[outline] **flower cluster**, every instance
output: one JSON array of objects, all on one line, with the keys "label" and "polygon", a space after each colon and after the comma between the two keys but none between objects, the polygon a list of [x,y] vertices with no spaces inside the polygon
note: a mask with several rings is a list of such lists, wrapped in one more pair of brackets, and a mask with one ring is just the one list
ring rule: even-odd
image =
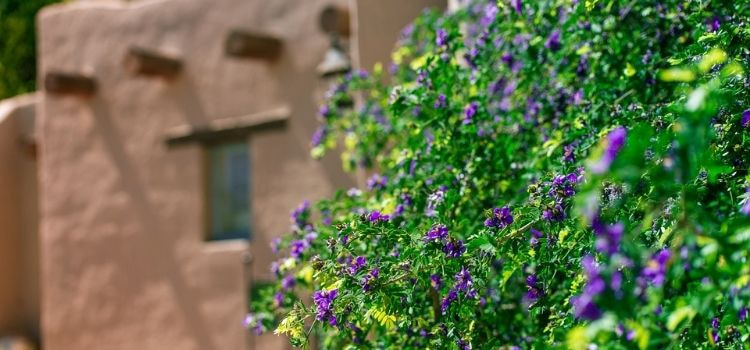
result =
[{"label": "flower cluster", "polygon": [[248,329],[286,334],[294,346],[309,346],[308,337],[314,337],[322,348],[479,348],[483,349],[554,348],[741,348],[749,337],[750,275],[746,262],[750,259],[750,90],[747,24],[750,12],[744,1],[652,0],[634,1],[466,0],[452,13],[425,12],[403,31],[386,70],[379,66],[346,74],[328,91],[318,119],[322,124],[312,139],[312,155],[317,158],[329,151],[340,153],[343,170],[372,175],[363,188],[337,192],[330,198],[303,204],[291,213],[291,232],[271,245],[278,258],[271,266],[276,280],[272,285],[254,287]]},{"label": "flower cluster", "polygon": [[332,326],[338,325],[338,321],[336,317],[333,312],[333,303],[337,296],[339,292],[335,289],[328,291],[323,290],[317,291],[313,294],[313,301],[316,307],[317,312],[316,317],[317,320],[327,322]]},{"label": "flower cluster", "polygon": [[513,223],[513,217],[511,212],[508,206],[505,206],[501,208],[494,208],[492,212],[492,216],[484,221],[484,226],[491,228],[504,228],[508,226]]},{"label": "flower cluster", "polygon": [[460,271],[456,274],[454,282],[454,287],[449,290],[446,296],[442,299],[440,307],[443,314],[445,314],[453,303],[458,299],[459,295],[463,294],[468,298],[475,298],[477,293],[473,286],[473,280],[468,270],[463,265]]}]

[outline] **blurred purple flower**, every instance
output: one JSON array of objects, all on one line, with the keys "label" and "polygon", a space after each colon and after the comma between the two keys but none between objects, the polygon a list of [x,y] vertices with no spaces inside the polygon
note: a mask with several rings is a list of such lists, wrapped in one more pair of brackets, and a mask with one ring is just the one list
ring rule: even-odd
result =
[{"label": "blurred purple flower", "polygon": [[554,52],[554,51],[558,51],[561,47],[561,33],[559,29],[555,29],[550,35],[547,39],[544,45],[545,47],[546,48]]},{"label": "blurred purple flower", "polygon": [[643,269],[639,277],[639,281],[642,287],[645,287],[645,284],[650,284],[658,287],[662,285],[665,281],[667,262],[669,261],[671,254],[669,250],[665,248],[654,254],[649,260],[647,264]]},{"label": "blurred purple flower", "polygon": [[292,289],[293,289],[296,284],[296,281],[293,275],[288,275],[283,278],[281,282],[281,286],[284,291],[288,291]]},{"label": "blurred purple flower", "polygon": [[595,245],[597,250],[601,253],[611,255],[619,251],[624,228],[624,226],[621,222],[613,225],[604,225],[597,216],[592,224],[592,227],[597,237]]},{"label": "blurred purple flower", "polygon": [[464,113],[463,125],[464,124],[469,124],[471,123],[473,118],[476,114],[478,109],[478,105],[476,102],[472,102],[465,108]]},{"label": "blurred purple flower", "polygon": [[523,3],[522,5],[522,0],[510,0],[510,4],[511,6],[519,15],[522,14],[522,9]]},{"label": "blurred purple flower", "polygon": [[591,171],[596,174],[600,174],[606,172],[625,143],[627,132],[624,127],[620,126],[611,131],[607,136],[605,149],[603,154],[599,160],[591,164]]},{"label": "blurred purple flower", "polygon": [[570,302],[573,306],[576,317],[591,320],[595,320],[601,317],[601,311],[594,302],[594,298],[604,291],[605,285],[599,271],[598,265],[592,255],[585,255],[581,261],[584,272],[586,276],[586,283],[581,294],[570,299]]},{"label": "blurred purple flower", "polygon": [[448,42],[448,36],[447,32],[443,29],[442,28],[437,30],[436,35],[436,44],[439,46],[446,46]]},{"label": "blurred purple flower", "polygon": [[746,128],[750,127],[750,109],[743,111],[741,119],[741,123],[742,127]]},{"label": "blurred purple flower", "polygon": [[707,30],[710,32],[715,32],[719,30],[720,28],[721,22],[719,16],[715,16],[713,17],[707,21]]},{"label": "blurred purple flower", "polygon": [[369,190],[380,189],[384,188],[387,184],[387,177],[383,176],[379,174],[373,174],[367,181],[367,187]]},{"label": "blurred purple flower", "polygon": [[435,290],[439,290],[440,289],[442,285],[442,281],[439,275],[433,274],[430,277],[430,284]]}]

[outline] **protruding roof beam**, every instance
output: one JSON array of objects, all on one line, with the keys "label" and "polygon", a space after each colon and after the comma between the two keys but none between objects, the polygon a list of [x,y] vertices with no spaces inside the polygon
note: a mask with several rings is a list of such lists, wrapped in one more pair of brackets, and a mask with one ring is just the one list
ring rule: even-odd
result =
[{"label": "protruding roof beam", "polygon": [[330,5],[324,8],[320,14],[319,18],[321,30],[326,33],[345,37],[349,37],[351,32],[350,25],[350,16],[347,8]]},{"label": "protruding roof beam", "polygon": [[90,95],[95,94],[97,85],[94,78],[78,73],[69,73],[58,71],[50,71],[45,74],[44,83],[44,87],[47,92],[58,94],[67,94]]},{"label": "protruding roof beam", "polygon": [[232,30],[227,37],[225,44],[225,52],[228,56],[247,58],[253,58],[271,60],[278,58],[281,53],[283,44],[281,40],[275,37],[268,35],[239,30]]},{"label": "protruding roof beam", "polygon": [[171,78],[179,74],[182,68],[182,62],[178,59],[159,52],[153,51],[139,47],[131,47],[129,50],[125,59],[125,67],[133,74],[148,76],[159,76],[167,78]]}]

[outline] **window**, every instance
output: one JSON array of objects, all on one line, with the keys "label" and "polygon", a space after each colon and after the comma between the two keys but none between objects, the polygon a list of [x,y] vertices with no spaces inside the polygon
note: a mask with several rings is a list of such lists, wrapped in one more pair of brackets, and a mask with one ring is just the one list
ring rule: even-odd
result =
[{"label": "window", "polygon": [[250,206],[250,165],[248,144],[244,142],[209,145],[208,150],[208,172],[209,230],[209,240],[237,239],[251,239]]}]

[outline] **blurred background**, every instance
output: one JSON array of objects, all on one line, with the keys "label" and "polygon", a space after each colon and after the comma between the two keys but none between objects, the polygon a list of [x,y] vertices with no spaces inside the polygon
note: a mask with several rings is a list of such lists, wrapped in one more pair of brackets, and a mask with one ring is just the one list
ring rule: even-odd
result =
[{"label": "blurred background", "polygon": [[166,0],[108,1],[0,0],[0,275],[0,349],[287,349],[287,340],[273,335],[254,336],[241,325],[253,287],[270,280],[271,240],[289,230],[289,212],[301,202],[329,196],[336,189],[359,185],[357,177],[342,172],[335,153],[319,161],[310,159],[310,137],[317,126],[317,109],[331,83],[351,70],[370,69],[379,62],[387,66],[400,31],[426,7],[444,9],[446,0]]}]

